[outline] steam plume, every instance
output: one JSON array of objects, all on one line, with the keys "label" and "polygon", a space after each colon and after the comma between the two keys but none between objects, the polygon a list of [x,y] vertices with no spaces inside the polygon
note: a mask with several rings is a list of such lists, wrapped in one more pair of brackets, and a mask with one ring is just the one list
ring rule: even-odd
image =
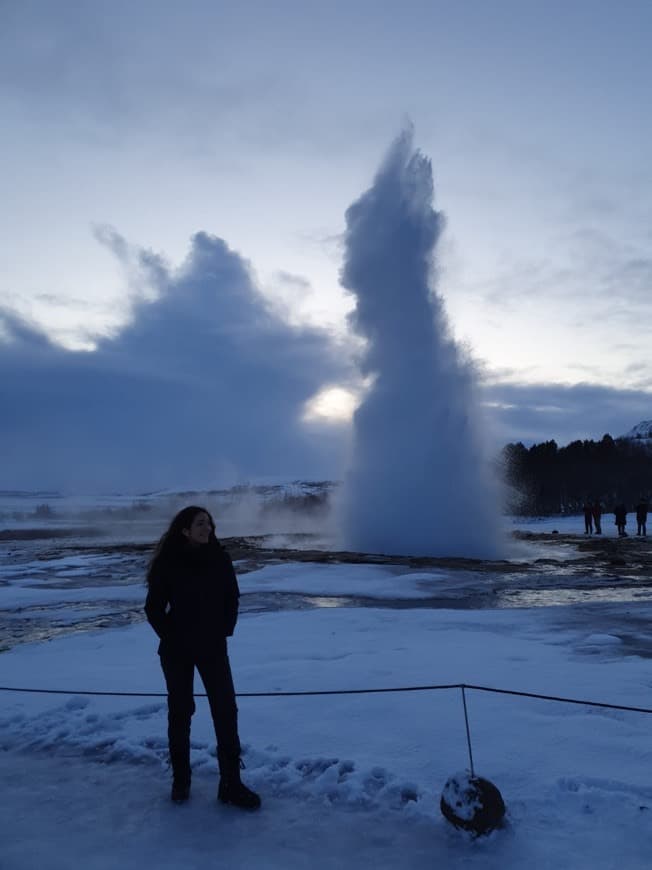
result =
[{"label": "steam plume", "polygon": [[499,502],[478,435],[473,366],[451,338],[441,297],[434,292],[434,251],[443,227],[443,215],[433,209],[433,185],[430,161],[413,147],[412,129],[404,131],[393,144],[370,189],[347,209],[346,251],[341,281],[356,296],[356,306],[350,317],[351,326],[366,343],[359,365],[372,384],[354,419],[352,464],[345,490],[345,535],[351,549],[372,552],[491,557],[498,553]]}]

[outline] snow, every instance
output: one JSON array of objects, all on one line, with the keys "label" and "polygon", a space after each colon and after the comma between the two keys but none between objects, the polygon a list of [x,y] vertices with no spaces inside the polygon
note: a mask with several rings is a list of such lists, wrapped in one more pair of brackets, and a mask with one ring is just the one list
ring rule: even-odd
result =
[{"label": "snow", "polygon": [[[70,695],[3,693],[0,711],[0,867],[4,870],[137,868],[354,868],[548,868],[648,870],[652,853],[652,743],[649,715],[466,690],[475,772],[495,783],[507,804],[507,827],[475,842],[442,818],[438,802],[447,779],[469,767],[461,690],[301,697],[239,697],[246,781],[263,795],[263,810],[251,815],[215,803],[217,780],[214,740],[206,700],[198,697],[192,732],[193,792],[190,803],[180,807],[169,802],[165,697],[83,697],[82,690],[164,693],[156,651],[157,640],[146,622],[127,627],[71,634],[45,642],[21,644],[0,654],[0,685],[68,690]],[[378,599],[378,606],[334,607],[243,614],[229,648],[238,693],[371,688],[463,683],[652,708],[649,658],[629,654],[613,610],[601,604],[511,609],[460,610],[386,606],[392,597],[415,601],[450,582],[450,571],[411,571],[396,566],[279,563],[239,576],[243,591],[298,591],[312,596],[359,595]],[[123,595],[133,602],[144,595],[143,586],[101,586],[79,589],[41,588],[2,568],[1,608],[21,603],[80,602]],[[520,528],[579,532],[578,517],[520,524]],[[652,617],[652,602],[608,606],[635,609],[637,617]],[[73,581],[79,564],[71,560],[63,567]]]},{"label": "snow", "polygon": [[636,440],[641,440],[645,442],[652,441],[652,423],[651,419],[646,421],[642,421],[636,425],[621,437],[625,439]]},{"label": "snow", "polygon": [[468,771],[458,771],[446,783],[442,792],[442,800],[454,811],[457,818],[468,822],[473,818],[477,810],[482,809],[482,803],[479,798],[479,794],[473,787],[473,779]]},{"label": "snow", "polygon": [[12,585],[9,590],[3,590],[2,599],[3,607],[32,606],[39,604],[48,604],[55,603],[104,601],[108,599],[124,601],[142,601],[143,595],[142,587],[128,586],[106,586],[80,590],[76,589],[46,588],[28,585],[24,586]]},{"label": "snow", "polygon": [[239,578],[241,592],[256,591],[272,591],[299,592],[313,595],[348,596],[355,595],[376,598],[429,598],[438,586],[450,584],[450,573],[442,571],[409,571],[390,566],[365,564],[341,566],[333,565],[283,563],[247,573]]}]

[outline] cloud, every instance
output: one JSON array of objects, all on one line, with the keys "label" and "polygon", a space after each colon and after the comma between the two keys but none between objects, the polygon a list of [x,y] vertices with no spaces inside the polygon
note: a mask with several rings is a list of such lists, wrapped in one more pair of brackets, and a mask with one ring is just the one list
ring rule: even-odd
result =
[{"label": "cloud", "polygon": [[600,439],[606,432],[616,438],[642,420],[652,418],[652,393],[648,390],[623,390],[587,383],[571,385],[492,382],[484,384],[481,392],[493,430],[496,444],[521,441],[527,444],[553,439],[562,445],[578,439]]},{"label": "cloud", "polygon": [[325,384],[346,381],[350,376],[347,354],[321,329],[289,326],[271,307],[254,282],[247,262],[221,239],[201,232],[193,237],[186,261],[176,270],[156,254],[132,246],[114,230],[104,227],[95,234],[121,260],[131,291],[131,320],[115,338],[100,338],[93,353],[70,352],[55,345],[48,337],[10,312],[0,312],[6,339],[0,343],[0,399],[3,409],[0,449],[4,459],[2,487],[36,487],[86,489],[148,489],[175,486],[212,486],[260,476],[338,476],[343,440],[341,429],[302,424],[306,402]]},{"label": "cloud", "polygon": [[[3,411],[0,446],[4,462],[0,488],[122,489],[130,491],[178,486],[209,487],[262,476],[341,478],[349,432],[346,426],[327,424],[322,415],[308,413],[325,389],[360,388],[360,382],[350,365],[351,345],[342,346],[323,330],[289,325],[257,287],[247,262],[221,239],[200,232],[193,238],[187,259],[176,269],[155,253],[133,246],[109,226],[100,228],[95,235],[120,260],[130,291],[127,324],[115,337],[97,337],[94,352],[73,352],[60,347],[46,334],[8,309],[0,309],[0,399]],[[644,362],[630,370],[641,389],[622,390],[586,383],[575,385],[517,383],[513,372],[504,371],[478,386],[495,449],[510,441],[532,442],[555,438],[561,445],[577,438],[599,438],[606,432],[617,436],[652,414],[652,379]],[[303,279],[290,276],[300,289]]]},{"label": "cloud", "polygon": [[[114,149],[146,140],[155,140],[158,160],[162,152],[179,152],[214,165],[217,143],[231,143],[228,156],[220,158],[234,171],[243,171],[238,151],[247,146],[256,151],[287,153],[290,141],[300,149],[311,126],[297,108],[309,111],[328,133],[334,125],[325,123],[322,106],[315,107],[313,90],[303,78],[295,76],[293,64],[279,62],[279,57],[297,52],[297,40],[285,25],[273,34],[283,16],[263,6],[255,14],[261,26],[252,29],[247,12],[234,5],[228,9],[205,0],[194,0],[192,16],[174,4],[143,0],[136,4],[116,0],[108,6],[65,2],[52,9],[46,4],[3,4],[0,34],[0,97],[5,96],[18,117],[30,118],[63,136]],[[311,33],[315,25],[310,19],[306,24]],[[262,44],[258,31],[267,34]]]}]

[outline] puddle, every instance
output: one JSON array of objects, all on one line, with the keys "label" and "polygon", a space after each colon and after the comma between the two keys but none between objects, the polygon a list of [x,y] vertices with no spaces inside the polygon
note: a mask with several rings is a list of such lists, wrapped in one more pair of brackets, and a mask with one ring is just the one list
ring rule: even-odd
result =
[{"label": "puddle", "polygon": [[536,607],[566,606],[579,604],[609,602],[622,603],[641,600],[652,601],[652,587],[634,586],[622,587],[608,586],[597,588],[560,588],[537,590],[532,589],[522,590],[503,590],[495,596],[493,607],[515,607],[519,608]]}]

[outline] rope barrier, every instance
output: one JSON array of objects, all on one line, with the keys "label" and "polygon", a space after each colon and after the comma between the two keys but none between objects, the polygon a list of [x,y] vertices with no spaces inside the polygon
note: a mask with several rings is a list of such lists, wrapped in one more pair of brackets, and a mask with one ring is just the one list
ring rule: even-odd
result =
[{"label": "rope barrier", "polygon": [[472,749],[470,732],[466,699],[465,686],[462,684],[461,690],[463,705],[466,730],[468,752],[469,756],[471,777],[474,778],[474,769]]},{"label": "rope barrier", "polygon": [[[550,695],[471,684],[458,683],[454,684],[419,685],[413,686],[350,689],[260,692],[239,692],[236,697],[243,698],[310,697],[319,696],[352,695],[413,692],[460,689],[515,696],[579,705],[647,714],[652,714],[652,708],[613,704],[604,702]],[[22,693],[78,695],[86,696],[127,697],[149,697],[166,698],[168,694],[157,692],[128,692],[81,690],[31,688],[4,686],[0,686],[0,691]],[[205,693],[195,693],[195,697],[207,697]]]},{"label": "rope barrier", "polygon": [[587,706],[641,713],[648,714],[652,714],[652,708],[612,704],[610,703],[541,694],[476,685],[465,684],[465,688],[479,691],[523,697]]},{"label": "rope barrier", "polygon": [[[456,689],[461,688],[461,684],[448,684],[444,685],[432,685],[401,687],[354,689],[293,691],[259,692],[246,692],[236,693],[236,697],[262,698],[267,697],[291,697],[337,695],[372,694],[403,692],[425,691],[443,689]],[[0,691],[24,693],[57,694],[122,697],[155,697],[166,698],[168,693],[152,692],[117,692],[107,691],[51,689],[0,686]],[[194,693],[194,697],[207,698],[206,693]]]}]

